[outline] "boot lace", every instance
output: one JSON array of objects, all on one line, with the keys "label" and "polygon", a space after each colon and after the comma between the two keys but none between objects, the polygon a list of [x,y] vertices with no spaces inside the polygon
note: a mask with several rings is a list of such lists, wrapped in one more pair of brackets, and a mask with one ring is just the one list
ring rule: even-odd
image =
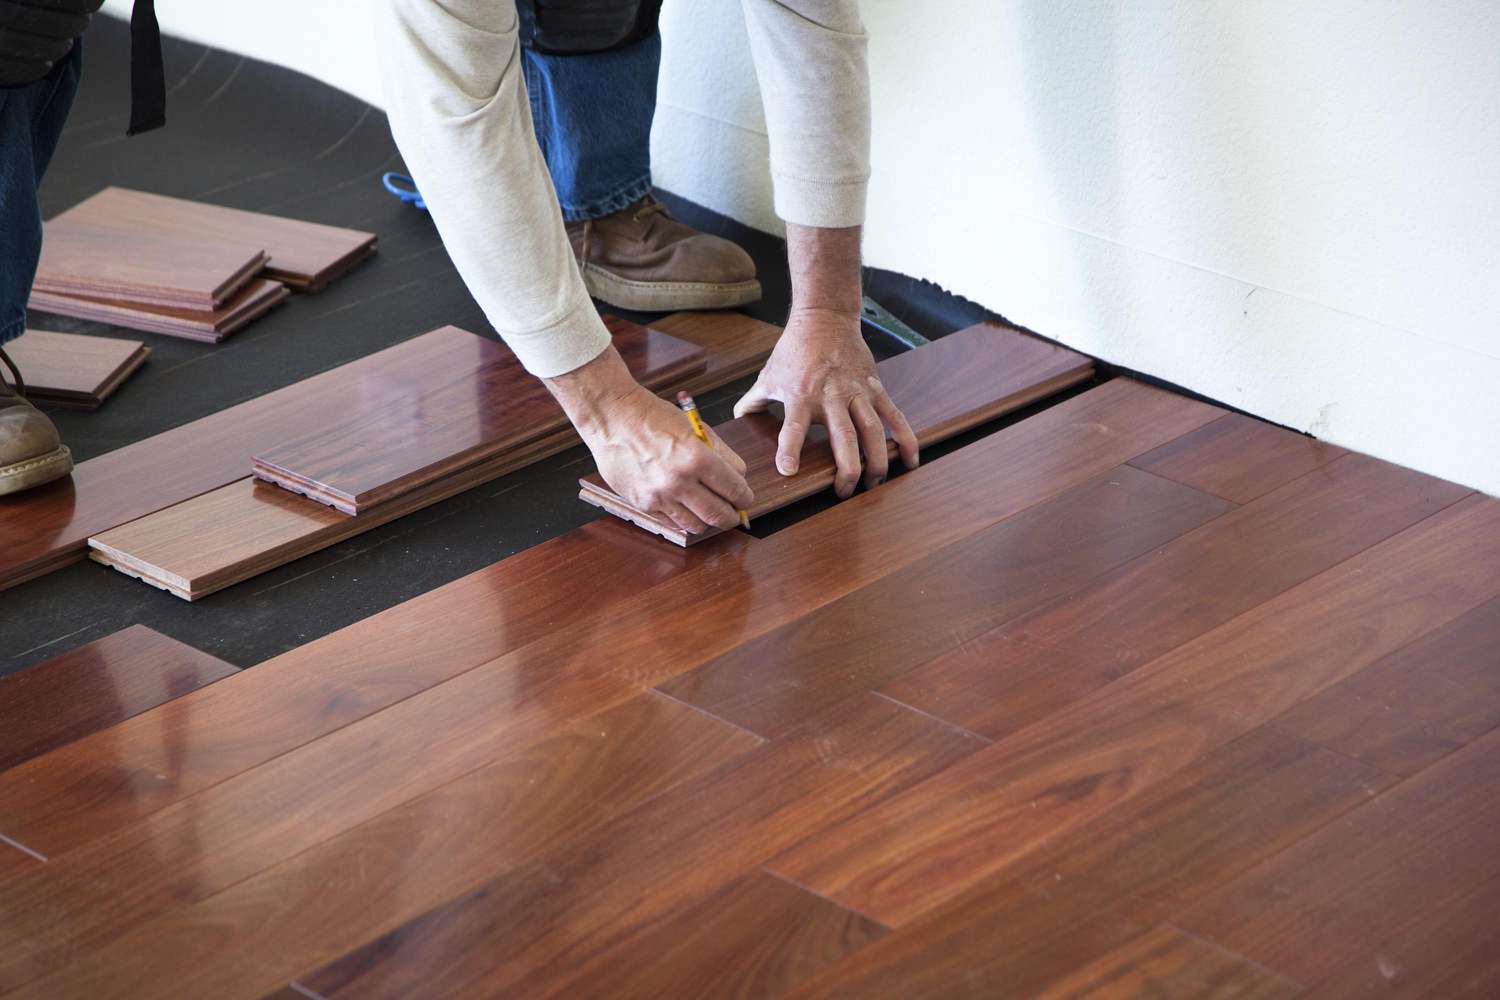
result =
[{"label": "boot lace", "polygon": [[656,214],[666,214],[670,217],[667,206],[648,195],[643,200],[640,207],[632,214],[633,221],[640,222],[649,217]]},{"label": "boot lace", "polygon": [[25,384],[23,379],[16,365],[6,352],[0,348],[0,359],[9,370],[12,377],[12,384],[17,394],[24,397],[26,393]]}]

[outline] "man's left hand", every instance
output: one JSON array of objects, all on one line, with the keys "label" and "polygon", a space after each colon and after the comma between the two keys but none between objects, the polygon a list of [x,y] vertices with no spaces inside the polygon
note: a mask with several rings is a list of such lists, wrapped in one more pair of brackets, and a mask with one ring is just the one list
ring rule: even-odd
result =
[{"label": "man's left hand", "polygon": [[793,309],[779,342],[753,387],[735,406],[735,416],[765,410],[773,400],[784,404],[785,418],[778,441],[776,467],[784,475],[796,474],[804,441],[810,427],[817,422],[826,426],[837,466],[835,489],[841,499],[852,495],[863,467],[866,488],[882,483],[888,473],[887,427],[896,443],[903,463],[910,469],[919,465],[918,445],[914,432],[879,380],[873,357],[861,335],[858,315],[830,309]]}]

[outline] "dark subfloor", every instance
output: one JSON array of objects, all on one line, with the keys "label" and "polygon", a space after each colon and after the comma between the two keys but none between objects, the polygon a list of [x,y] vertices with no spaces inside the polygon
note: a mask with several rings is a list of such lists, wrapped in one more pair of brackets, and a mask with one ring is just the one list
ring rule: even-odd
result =
[{"label": "dark subfloor", "polygon": [[[112,184],[377,232],[381,243],[376,257],[321,294],[297,297],[220,345],[207,345],[45,314],[31,317],[36,328],[143,339],[154,351],[148,363],[96,412],[55,411],[53,415],[78,460],[88,459],[450,323],[493,335],[452,266],[427,216],[394,200],[380,186],[382,172],[403,169],[382,112],[299,73],[181,40],[165,39],[169,95],[167,129],[127,140],[128,30],[123,23],[101,16],[87,34],[84,82],[42,192],[46,217]],[[257,663],[595,518],[598,512],[576,500],[576,478],[591,467],[588,453],[580,447],[190,605],[94,563],[78,564],[0,594],[0,676],[138,622],[243,666]],[[905,276],[873,271],[866,280],[869,293],[921,332],[933,337],[987,317],[985,310]],[[757,259],[767,297],[747,312],[780,323],[788,304],[788,286],[782,242],[667,195],[681,219],[740,241]],[[726,419],[748,379],[699,399],[710,423]],[[830,501],[816,499],[757,524],[757,534],[773,530]]]}]

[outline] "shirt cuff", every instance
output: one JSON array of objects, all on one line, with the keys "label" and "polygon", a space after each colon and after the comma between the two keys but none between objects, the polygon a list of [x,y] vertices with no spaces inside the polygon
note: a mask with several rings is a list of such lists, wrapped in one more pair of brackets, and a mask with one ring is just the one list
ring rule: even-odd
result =
[{"label": "shirt cuff", "polygon": [[822,228],[846,228],[864,224],[868,183],[868,178],[826,181],[793,177],[773,171],[775,213],[784,221],[798,225]]},{"label": "shirt cuff", "polygon": [[547,327],[522,333],[500,331],[503,338],[528,372],[539,378],[552,378],[571,372],[598,357],[612,343],[612,338],[589,299],[585,299],[558,322]]}]

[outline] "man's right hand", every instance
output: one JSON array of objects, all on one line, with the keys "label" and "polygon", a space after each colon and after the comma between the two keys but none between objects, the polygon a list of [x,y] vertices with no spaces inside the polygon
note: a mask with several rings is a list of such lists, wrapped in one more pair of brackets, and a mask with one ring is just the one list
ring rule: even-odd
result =
[{"label": "man's right hand", "polygon": [[708,448],[695,436],[690,422],[679,408],[638,385],[612,346],[594,360],[572,372],[546,381],[595,457],[601,477],[628,503],[691,534],[703,533],[710,526],[729,530],[739,523],[737,510],[749,507],[754,497],[745,478],[745,463],[709,429],[714,448]]},{"label": "man's right hand", "polygon": [[93,12],[99,8],[103,0],[0,0],[0,87],[17,87],[27,85],[43,78],[56,62],[68,54],[77,38],[86,28]]}]

